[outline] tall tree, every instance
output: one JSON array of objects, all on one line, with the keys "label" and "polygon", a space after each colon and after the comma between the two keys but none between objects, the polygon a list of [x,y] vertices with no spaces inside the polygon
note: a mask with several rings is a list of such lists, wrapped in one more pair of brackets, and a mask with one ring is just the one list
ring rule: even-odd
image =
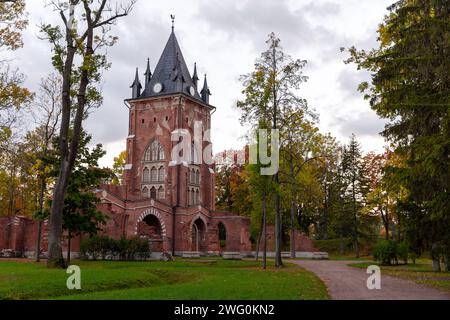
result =
[{"label": "tall tree", "polygon": [[[272,129],[281,131],[290,125],[287,119],[287,115],[292,113],[305,107],[306,101],[297,96],[296,92],[307,79],[303,74],[302,70],[306,63],[306,61],[298,59],[294,60],[288,55],[284,53],[279,40],[274,33],[270,33],[267,41],[268,49],[262,53],[260,58],[256,61],[254,71],[241,77],[244,85],[244,99],[238,102],[237,105],[243,112],[241,122],[249,123],[255,128]],[[276,267],[281,267],[282,263],[281,254],[282,228],[279,177],[277,170],[273,177],[275,187],[273,191],[274,195],[275,209],[275,263]]]},{"label": "tall tree", "polygon": [[290,241],[291,257],[295,258],[295,244],[296,216],[298,211],[299,205],[309,203],[310,198],[303,191],[316,182],[314,174],[310,175],[304,170],[308,164],[320,158],[321,146],[321,137],[314,122],[316,116],[307,111],[305,102],[303,109],[297,110],[291,110],[286,113],[286,117],[282,121],[286,123],[283,127],[281,138],[279,182],[283,187],[285,201],[287,202],[286,208],[288,208],[290,216]]},{"label": "tall tree", "polygon": [[411,219],[421,211],[432,227],[427,237],[434,247],[445,246],[445,256],[450,257],[450,237],[448,231],[450,227],[450,145],[450,54],[450,29],[449,25],[450,5],[447,0],[426,1],[422,0],[399,0],[388,8],[390,12],[379,27],[379,47],[368,52],[351,48],[348,63],[355,62],[359,68],[372,72],[371,83],[364,82],[358,87],[369,101],[372,108],[379,116],[390,120],[382,134],[393,144],[395,152],[405,157],[407,166],[395,172],[403,179],[408,195],[409,202],[418,208],[411,212]]},{"label": "tall tree", "polygon": [[[58,176],[55,183],[49,225],[49,231],[48,266],[64,266],[61,244],[63,227],[63,220],[64,200],[71,174],[77,157],[83,120],[87,115],[89,103],[93,101],[101,101],[101,95],[95,84],[100,81],[102,69],[109,68],[103,48],[114,45],[118,38],[107,34],[113,24],[121,17],[128,15],[136,0],[131,0],[128,4],[124,5],[108,0],[95,1],[91,0],[70,0],[68,1],[53,1],[52,4],[55,10],[61,16],[62,25],[55,25],[45,24],[41,26],[41,31],[46,39],[51,43],[54,54],[52,58],[53,64],[62,76],[62,109],[59,136],[60,163]],[[79,65],[75,64],[80,61]]]},{"label": "tall tree", "polygon": [[356,256],[358,259],[360,252],[360,243],[359,238],[360,232],[359,228],[360,224],[360,218],[362,213],[362,209],[365,204],[366,198],[368,191],[367,178],[362,161],[362,154],[360,145],[356,139],[355,135],[352,135],[349,144],[344,149],[342,163],[342,168],[345,186],[344,194],[345,202],[344,210],[351,215],[352,237]]},{"label": "tall tree", "polygon": [[[63,228],[66,232],[67,244],[68,249],[66,262],[70,263],[71,239],[78,235],[85,234],[92,235],[97,233],[101,229],[101,225],[105,223],[107,218],[104,214],[97,210],[96,204],[100,201],[92,191],[96,188],[104,181],[111,178],[113,174],[112,170],[105,168],[99,168],[98,164],[98,160],[106,154],[101,144],[96,145],[93,149],[88,147],[92,137],[83,131],[81,132],[79,150],[75,163],[74,169],[71,175],[64,201],[63,220]],[[55,177],[59,170],[58,152],[59,145],[58,138],[54,140],[54,147],[50,150],[46,160],[48,164],[52,165],[52,172]],[[47,210],[43,212],[44,218],[48,217],[49,211]]]},{"label": "tall tree", "polygon": [[33,170],[38,174],[39,185],[38,206],[37,214],[35,215],[38,219],[38,229],[36,243],[36,261],[40,261],[40,256],[42,225],[42,219],[39,218],[44,209],[44,202],[47,191],[47,184],[50,177],[50,170],[48,164],[45,160],[51,147],[51,143],[58,130],[61,114],[61,78],[59,74],[50,74],[45,78],[41,79],[39,91],[32,105],[31,112],[35,121],[37,126],[36,133],[41,139],[35,154],[36,160]]}]

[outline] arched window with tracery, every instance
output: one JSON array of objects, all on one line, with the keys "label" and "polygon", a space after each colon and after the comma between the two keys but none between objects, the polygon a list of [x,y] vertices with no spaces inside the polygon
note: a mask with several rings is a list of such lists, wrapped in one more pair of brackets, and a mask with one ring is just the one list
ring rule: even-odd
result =
[{"label": "arched window with tracery", "polygon": [[191,143],[191,150],[190,159],[190,163],[197,164],[199,163],[199,155],[194,143]]},{"label": "arched window with tracery", "polygon": [[151,161],[151,149],[149,148],[148,147],[144,154],[144,161]]},{"label": "arched window with tracery", "polygon": [[161,166],[158,170],[158,181],[164,181],[165,175],[165,170],[163,166]]},{"label": "arched window with tracery", "polygon": [[157,161],[164,160],[165,158],[164,148],[158,140],[154,140],[147,149],[144,154],[144,161]]},{"label": "arched window with tracery", "polygon": [[199,204],[200,203],[199,198],[199,191],[197,188],[195,195],[195,204]]},{"label": "arched window with tracery", "polygon": [[148,197],[149,195],[149,191],[147,187],[144,187],[142,190],[142,196],[144,197]]},{"label": "arched window with tracery", "polygon": [[154,187],[153,186],[150,190],[150,198],[152,199],[156,199],[156,188]]},{"label": "arched window with tracery", "polygon": [[157,181],[157,169],[154,167],[152,167],[151,170],[151,181],[153,182]]},{"label": "arched window with tracery", "polygon": [[158,189],[158,199],[163,199],[165,198],[164,189],[161,185]]},{"label": "arched window with tracery", "polygon": [[146,166],[143,171],[143,182],[145,183],[150,181],[150,171]]},{"label": "arched window with tracery", "polygon": [[195,203],[195,190],[193,189],[191,189],[191,204],[194,205]]},{"label": "arched window with tracery", "polygon": [[200,174],[199,170],[196,170],[195,179],[195,183],[198,184],[200,183]]}]

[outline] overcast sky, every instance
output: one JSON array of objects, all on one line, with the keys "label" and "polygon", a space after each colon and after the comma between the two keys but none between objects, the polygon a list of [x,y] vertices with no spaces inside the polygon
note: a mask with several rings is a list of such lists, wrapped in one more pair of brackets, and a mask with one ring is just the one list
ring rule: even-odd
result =
[{"label": "overcast sky", "polygon": [[[118,155],[125,147],[125,139],[127,135],[128,114],[122,100],[131,96],[130,85],[134,77],[135,68],[139,67],[141,79],[148,56],[153,70],[170,34],[170,14],[175,14],[175,31],[185,59],[191,72],[195,61],[200,75],[207,74],[211,93],[210,103],[217,107],[212,122],[212,135],[215,152],[230,148],[240,148],[243,144],[241,137],[246,131],[239,125],[239,112],[234,105],[241,92],[241,85],[238,80],[239,75],[251,72],[255,60],[264,49],[267,36],[272,31],[277,34],[285,51],[294,58],[300,58],[308,61],[305,73],[310,79],[302,87],[301,94],[320,116],[319,126],[322,132],[330,132],[342,142],[346,142],[351,134],[355,133],[362,144],[364,151],[381,151],[385,143],[379,135],[384,122],[378,118],[356,89],[358,83],[368,78],[368,74],[356,70],[355,65],[346,65],[342,62],[346,57],[338,48],[354,46],[363,49],[376,47],[376,30],[392,0],[227,0],[171,0],[159,1],[139,0],[132,13],[118,22],[112,32],[119,37],[119,42],[108,51],[108,58],[113,67],[104,74],[103,85],[104,105],[93,113],[86,123],[87,131],[92,134],[95,143],[103,143],[108,153],[101,161],[101,165],[111,165],[113,157]],[[14,52],[14,62],[26,76],[26,85],[35,91],[40,78],[44,77],[52,70],[49,43],[38,39],[38,23],[59,19],[58,14],[43,5],[44,0],[27,0],[30,24],[24,35],[24,48]]]}]

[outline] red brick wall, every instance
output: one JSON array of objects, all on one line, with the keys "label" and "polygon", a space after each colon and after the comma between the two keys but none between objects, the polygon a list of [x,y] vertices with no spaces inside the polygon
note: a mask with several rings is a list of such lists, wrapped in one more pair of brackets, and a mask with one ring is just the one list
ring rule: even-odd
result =
[{"label": "red brick wall", "polygon": [[[309,237],[297,230],[295,230],[295,243],[296,251],[309,252],[318,252],[318,251],[314,246],[312,241]],[[268,225],[266,231],[267,229],[267,250],[270,251],[274,251],[275,249],[275,238],[274,234],[275,228],[273,225]],[[263,240],[262,238],[261,245],[261,249],[263,246]]]}]

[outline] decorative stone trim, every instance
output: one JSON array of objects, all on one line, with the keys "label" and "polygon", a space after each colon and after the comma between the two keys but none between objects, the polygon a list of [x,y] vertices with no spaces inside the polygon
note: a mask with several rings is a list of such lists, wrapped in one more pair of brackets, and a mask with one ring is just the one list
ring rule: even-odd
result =
[{"label": "decorative stone trim", "polygon": [[138,217],[138,218],[136,222],[135,229],[135,235],[137,235],[137,233],[138,223],[144,220],[145,217],[149,215],[154,215],[159,221],[161,225],[161,235],[164,239],[166,236],[166,228],[165,223],[159,211],[154,208],[150,208],[146,210]]}]

